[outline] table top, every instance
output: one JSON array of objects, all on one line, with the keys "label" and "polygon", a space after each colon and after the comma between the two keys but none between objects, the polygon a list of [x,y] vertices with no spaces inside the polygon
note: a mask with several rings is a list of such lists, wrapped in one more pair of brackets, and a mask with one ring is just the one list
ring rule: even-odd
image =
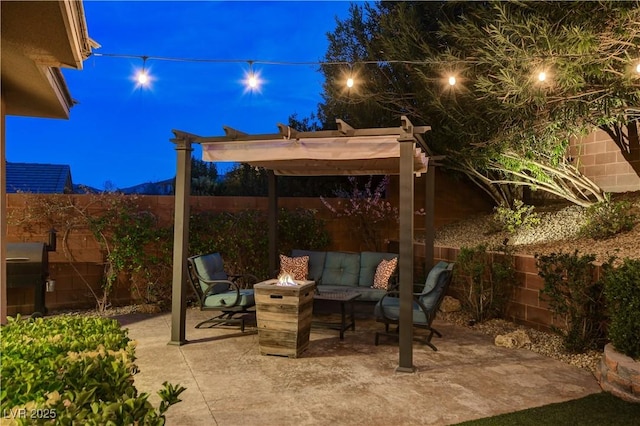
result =
[{"label": "table top", "polygon": [[321,300],[351,301],[361,296],[356,292],[338,291],[322,291],[314,294],[314,299]]}]

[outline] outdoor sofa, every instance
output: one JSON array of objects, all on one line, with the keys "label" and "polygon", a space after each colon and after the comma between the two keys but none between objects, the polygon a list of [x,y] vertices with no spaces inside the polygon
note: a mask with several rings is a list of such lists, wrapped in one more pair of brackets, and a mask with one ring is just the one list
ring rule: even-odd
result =
[{"label": "outdoor sofa", "polygon": [[[292,258],[308,256],[308,270],[307,279],[315,281],[319,292],[356,292],[360,294],[357,302],[378,302],[386,293],[388,288],[394,286],[397,281],[397,254],[393,253],[362,251],[364,252],[315,251],[294,249],[291,253]],[[376,271],[380,275],[380,267],[383,260],[392,265],[394,270],[384,275],[388,277],[386,285],[378,285],[382,288],[373,288]]]}]

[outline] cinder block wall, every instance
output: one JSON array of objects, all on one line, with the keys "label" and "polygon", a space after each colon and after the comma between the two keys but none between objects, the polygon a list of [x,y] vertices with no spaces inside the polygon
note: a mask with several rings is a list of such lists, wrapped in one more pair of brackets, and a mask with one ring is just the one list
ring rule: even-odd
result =
[{"label": "cinder block wall", "polygon": [[640,149],[636,148],[632,152],[630,160],[625,159],[620,149],[605,131],[599,130],[581,139],[572,141],[569,151],[580,171],[607,192],[623,192],[640,190]]},{"label": "cinder block wall", "polygon": [[[544,281],[538,274],[535,257],[531,255],[515,255],[516,281],[513,288],[514,292],[507,311],[507,319],[535,328],[548,331],[554,326],[560,328],[567,328],[563,318],[554,318],[553,312],[549,309],[549,305],[541,296],[541,291],[544,286]],[[434,247],[434,262],[443,261],[456,261],[460,249],[455,247],[441,247]],[[595,279],[599,279],[601,268],[597,264],[595,272]],[[450,294],[456,297],[462,297],[454,286]],[[418,255],[421,251],[418,245],[414,250]],[[418,263],[424,261],[424,257],[415,259]]]}]

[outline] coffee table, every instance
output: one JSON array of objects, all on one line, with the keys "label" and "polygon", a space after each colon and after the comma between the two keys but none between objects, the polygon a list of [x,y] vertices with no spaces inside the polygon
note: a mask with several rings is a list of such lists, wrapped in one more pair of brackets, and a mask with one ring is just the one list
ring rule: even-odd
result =
[{"label": "coffee table", "polygon": [[[329,291],[322,291],[314,294],[314,300],[326,301],[330,304],[339,303],[340,307],[341,319],[340,323],[334,322],[322,322],[314,321],[313,325],[336,329],[340,331],[340,340],[344,340],[344,332],[348,329],[355,331],[354,300],[361,296],[359,293],[351,292]],[[349,307],[349,319],[347,322],[347,304]]]}]

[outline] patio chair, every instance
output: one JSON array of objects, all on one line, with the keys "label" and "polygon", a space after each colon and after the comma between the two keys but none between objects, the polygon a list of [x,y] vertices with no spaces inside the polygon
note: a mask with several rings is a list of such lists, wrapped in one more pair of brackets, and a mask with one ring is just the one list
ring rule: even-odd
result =
[{"label": "patio chair", "polygon": [[[451,282],[454,263],[439,262],[430,271],[421,292],[413,293],[413,326],[417,328],[427,330],[427,336],[413,336],[416,341],[426,344],[435,351],[438,349],[431,341],[434,334],[442,338],[441,333],[431,326],[434,319]],[[376,305],[374,309],[376,321],[384,323],[386,331],[376,332],[374,345],[378,345],[380,336],[387,336],[399,339],[399,315],[400,307],[399,290],[395,289],[386,293]],[[390,331],[390,325],[396,325],[396,330]]]},{"label": "patio chair", "polygon": [[223,259],[219,253],[210,253],[189,257],[187,262],[188,276],[198,300],[201,311],[217,311],[218,315],[199,323],[194,327],[201,328],[207,323],[209,328],[219,325],[240,324],[241,331],[244,332],[245,324],[245,314],[253,311],[248,310],[255,306],[254,289],[245,287],[251,287],[259,280],[251,274],[237,275],[229,275],[224,270]]}]

